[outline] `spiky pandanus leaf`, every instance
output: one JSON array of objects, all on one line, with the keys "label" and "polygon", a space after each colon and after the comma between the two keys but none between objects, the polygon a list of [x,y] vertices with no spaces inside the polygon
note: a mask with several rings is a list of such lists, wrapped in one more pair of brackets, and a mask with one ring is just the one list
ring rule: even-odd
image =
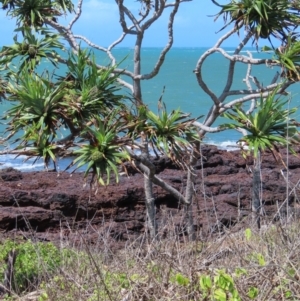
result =
[{"label": "spiky pandanus leaf", "polygon": [[182,160],[183,154],[187,155],[192,149],[191,143],[199,140],[196,129],[193,125],[193,122],[198,118],[190,118],[188,114],[183,113],[179,109],[175,110],[168,114],[166,110],[166,106],[164,105],[162,110],[160,113],[156,114],[149,110],[146,112],[147,120],[145,127],[145,132],[148,136],[151,143],[156,150],[163,154],[165,154],[178,163]]},{"label": "spiky pandanus leaf", "polygon": [[64,49],[64,46],[59,42],[60,36],[57,34],[53,34],[50,30],[46,29],[42,29],[39,34],[34,33],[33,29],[27,28],[18,29],[15,31],[22,31],[23,35],[23,41],[19,42],[15,36],[14,40],[14,44],[10,46],[3,46],[2,50],[0,54],[0,64],[7,65],[11,64],[18,57],[18,68],[20,73],[23,70],[33,70],[44,60],[48,60],[55,66],[57,66],[57,58],[59,58],[58,49]]},{"label": "spiky pandanus leaf", "polygon": [[12,84],[11,82],[9,87],[10,95],[9,99],[15,101],[14,105],[7,111],[5,118],[9,120],[8,132],[13,133],[24,130],[22,128],[33,125],[39,131],[43,130],[48,135],[56,136],[56,133],[63,121],[63,112],[66,105],[63,101],[65,92],[63,84],[56,87],[51,84],[51,79],[46,74],[45,77],[40,77],[35,74],[22,71],[18,83]]},{"label": "spiky pandanus leaf", "polygon": [[67,11],[71,12],[74,11],[74,6],[71,0],[21,0],[18,1],[14,0],[2,0],[0,1],[3,5],[2,8],[8,10],[8,15],[17,18],[17,25],[22,28],[27,27],[32,27],[36,29],[36,30],[44,24],[46,18],[49,18],[51,20],[56,21],[57,17],[61,16]]},{"label": "spiky pandanus leaf", "polygon": [[286,0],[231,0],[226,4],[220,4],[215,0],[211,1],[222,8],[216,16],[216,19],[221,16],[224,18],[225,26],[221,30],[227,27],[228,25],[233,24],[237,30],[243,27],[249,32],[253,33],[256,44],[259,39],[270,39],[271,36],[278,38],[283,41],[287,38],[289,32],[293,30],[299,25],[299,19],[300,15],[299,10],[294,1]]},{"label": "spiky pandanus leaf", "polygon": [[248,155],[249,153],[253,153],[254,157],[257,157],[259,152],[268,149],[273,153],[275,158],[279,155],[277,148],[278,145],[283,146],[288,146],[292,152],[292,147],[291,143],[293,142],[299,141],[299,132],[295,123],[291,117],[297,110],[297,108],[288,108],[287,105],[290,100],[283,100],[279,98],[276,98],[277,92],[280,87],[278,87],[265,98],[261,97],[257,104],[257,109],[251,114],[246,114],[242,108],[236,107],[231,111],[224,113],[223,116],[235,122],[222,125],[227,128],[236,129],[240,128],[245,130],[249,133],[238,141],[242,142],[248,146],[248,151],[244,151],[244,155]]},{"label": "spiky pandanus leaf", "polygon": [[[124,160],[128,160],[129,156],[127,152],[124,148],[126,144],[123,139],[119,136],[120,130],[124,125],[122,119],[119,117],[118,110],[112,112],[107,118],[103,120],[99,117],[95,119],[94,127],[88,127],[83,131],[82,136],[86,138],[89,142],[87,144],[79,145],[79,149],[75,150],[74,152],[78,157],[74,159],[72,163],[67,168],[67,169],[76,164],[76,168],[74,171],[83,166],[86,166],[85,175],[86,179],[88,175],[92,171],[92,179],[90,184],[93,184],[94,179],[96,178],[98,183],[102,185],[108,185],[110,181],[110,175],[112,171],[117,183],[119,179],[118,167],[122,162]],[[108,176],[106,182],[104,180],[104,175]]]}]

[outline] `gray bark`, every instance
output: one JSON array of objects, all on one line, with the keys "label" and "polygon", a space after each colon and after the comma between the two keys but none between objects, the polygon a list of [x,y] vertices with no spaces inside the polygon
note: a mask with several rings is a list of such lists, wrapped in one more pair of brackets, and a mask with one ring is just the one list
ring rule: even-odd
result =
[{"label": "gray bark", "polygon": [[194,241],[196,238],[194,227],[193,214],[193,201],[195,193],[194,189],[195,175],[193,168],[197,161],[196,155],[197,153],[197,146],[194,146],[194,149],[191,155],[190,164],[190,166],[188,172],[186,191],[186,197],[185,195],[186,202],[184,206],[187,226],[187,230],[188,236],[190,241]]},{"label": "gray bark", "polygon": [[149,177],[145,174],[144,175],[144,187],[145,191],[146,217],[146,221],[151,240],[152,240],[156,239],[157,235],[157,226],[155,217],[156,215],[155,203],[155,199],[153,196],[153,185]]},{"label": "gray bark", "polygon": [[143,104],[142,98],[141,85],[141,81],[138,77],[137,79],[136,76],[141,74],[141,49],[143,38],[143,33],[139,33],[137,36],[134,52],[134,76],[135,76],[133,80],[133,98],[134,96],[136,106]]},{"label": "gray bark", "polygon": [[[155,203],[155,199],[153,193],[153,186],[152,175],[154,172],[154,170],[152,170],[148,167],[146,165],[143,171],[144,177],[145,202],[146,206],[146,220],[147,228],[149,232],[151,240],[152,240],[156,239],[157,233],[157,228],[155,216],[156,216]],[[142,151],[142,156],[148,160],[149,160],[149,154],[148,141],[147,137],[142,134],[144,133],[141,134],[142,138],[142,142],[143,146]]]},{"label": "gray bark", "polygon": [[259,151],[257,158],[256,157],[254,161],[253,172],[253,176],[252,197],[252,216],[253,222],[257,224],[258,229],[260,229],[261,225],[261,208],[262,210],[261,194],[260,194],[262,182],[261,181],[261,170],[260,157],[260,153]]}]

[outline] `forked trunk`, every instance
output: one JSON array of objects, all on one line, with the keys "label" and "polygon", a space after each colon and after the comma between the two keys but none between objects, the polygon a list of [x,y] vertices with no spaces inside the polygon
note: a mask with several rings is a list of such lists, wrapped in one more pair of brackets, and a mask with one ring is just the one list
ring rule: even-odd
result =
[{"label": "forked trunk", "polygon": [[[155,199],[153,195],[153,185],[152,181],[150,177],[150,168],[145,166],[145,170],[143,171],[144,179],[145,200],[146,210],[146,224],[151,240],[152,240],[156,239],[157,235],[156,215],[155,204]],[[142,150],[142,154],[145,158],[149,159],[150,155],[149,152],[148,141],[147,136],[142,133],[141,134],[142,142],[143,146]]]},{"label": "forked trunk", "polygon": [[262,182],[261,181],[261,163],[260,152],[258,152],[258,156],[254,159],[253,176],[252,197],[252,218],[254,224],[255,222],[260,230],[261,224],[261,213],[262,209],[261,194],[260,194]]}]

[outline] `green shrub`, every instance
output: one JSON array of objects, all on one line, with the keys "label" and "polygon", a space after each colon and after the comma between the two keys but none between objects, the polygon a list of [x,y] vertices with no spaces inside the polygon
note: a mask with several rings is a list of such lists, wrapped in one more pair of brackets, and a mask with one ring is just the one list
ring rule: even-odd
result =
[{"label": "green shrub", "polygon": [[6,264],[7,257],[10,251],[15,250],[17,255],[14,267],[13,289],[17,292],[22,292],[39,283],[47,275],[52,273],[60,266],[61,260],[61,251],[52,243],[45,243],[39,242],[35,243],[30,240],[23,242],[15,242],[11,240],[6,240],[0,247],[0,282],[3,282],[4,278],[4,273],[7,268],[7,262]]}]

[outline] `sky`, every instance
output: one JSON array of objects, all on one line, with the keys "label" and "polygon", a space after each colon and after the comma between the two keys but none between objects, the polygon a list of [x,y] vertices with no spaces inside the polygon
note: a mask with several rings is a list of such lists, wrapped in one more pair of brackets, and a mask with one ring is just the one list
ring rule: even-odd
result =
[{"label": "sky", "polygon": [[[215,22],[213,16],[220,10],[209,0],[194,0],[190,2],[182,3],[176,17],[174,25],[174,47],[211,47],[224,32],[216,33],[223,25],[222,17]],[[81,17],[74,27],[74,33],[85,36],[90,39],[93,43],[106,47],[118,38],[122,32],[120,27],[117,6],[114,0],[83,0],[83,8]],[[144,38],[143,47],[163,47],[167,41],[167,23],[168,17],[167,13],[171,10],[169,8],[161,19],[152,26],[147,32]],[[6,16],[6,11],[0,10],[0,45],[11,45],[13,41],[15,21]],[[137,14],[141,4],[135,0],[124,0],[124,4],[128,6],[135,14]],[[127,47],[133,47],[134,43],[133,37],[127,37],[120,46]],[[237,44],[239,38],[236,36],[232,39],[227,41],[223,46],[233,46]],[[62,16],[59,21],[64,24],[68,24],[71,16]],[[219,3],[225,3],[229,1],[220,0]]]}]

